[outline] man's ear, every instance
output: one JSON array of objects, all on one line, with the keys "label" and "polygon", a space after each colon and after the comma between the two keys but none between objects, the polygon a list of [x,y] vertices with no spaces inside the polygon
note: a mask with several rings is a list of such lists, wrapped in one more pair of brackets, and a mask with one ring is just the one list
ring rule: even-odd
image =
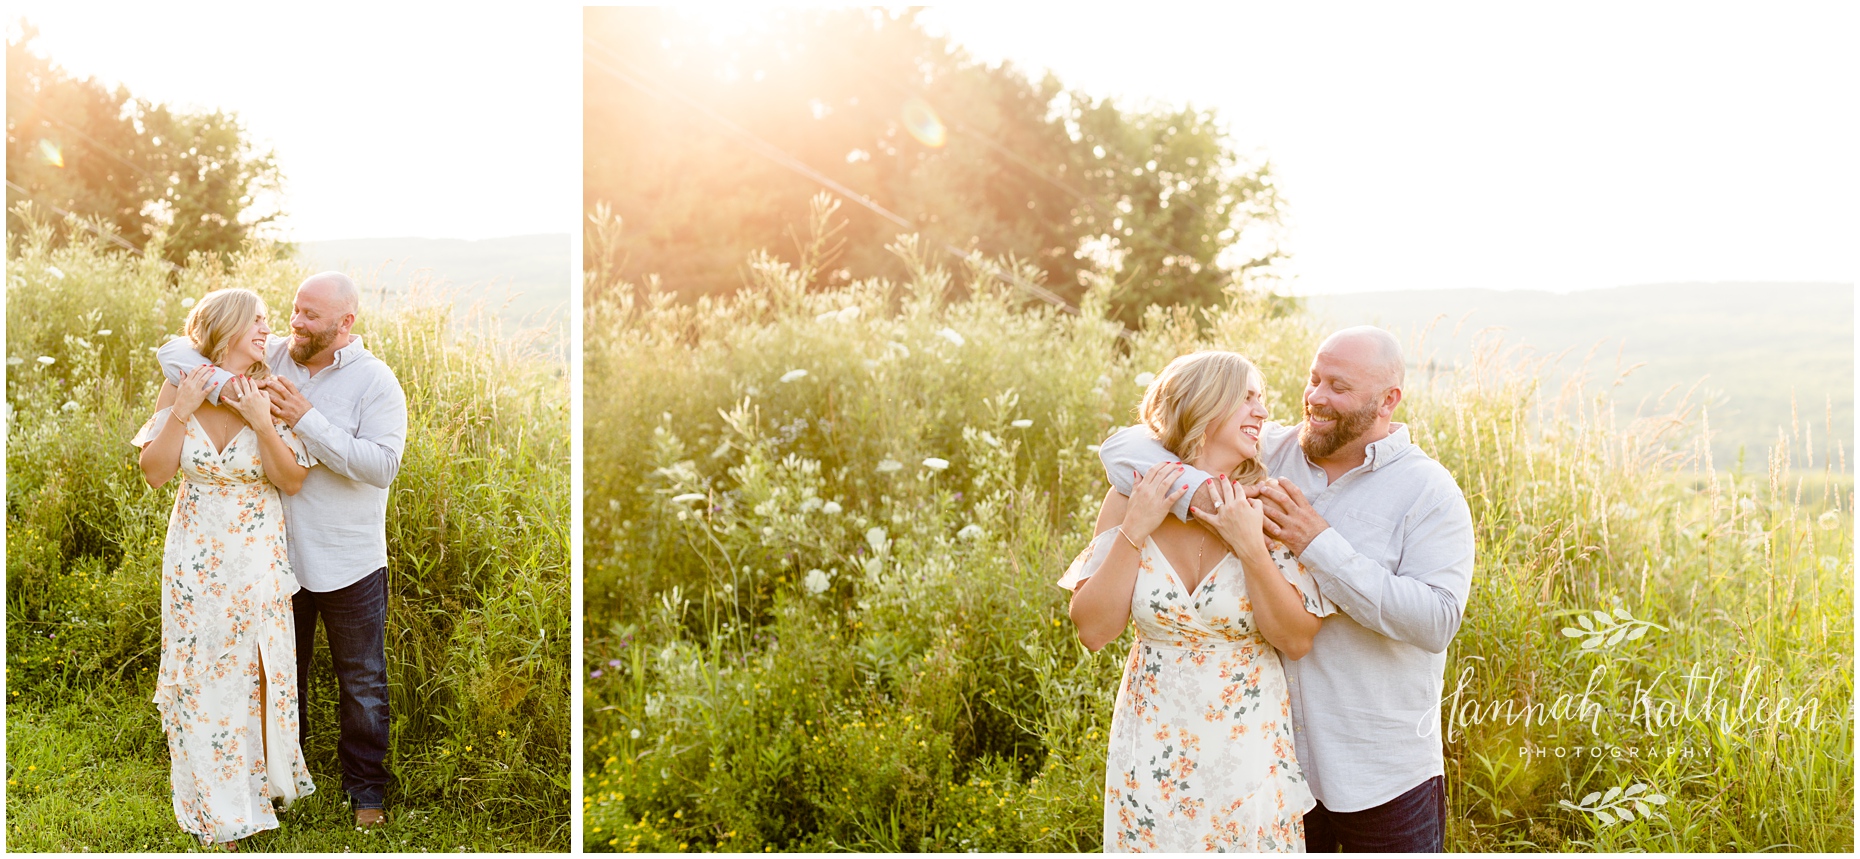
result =
[{"label": "man's ear", "polygon": [[1379,411],[1383,418],[1391,418],[1402,398],[1402,390],[1398,387],[1392,387],[1383,394],[1383,401]]}]

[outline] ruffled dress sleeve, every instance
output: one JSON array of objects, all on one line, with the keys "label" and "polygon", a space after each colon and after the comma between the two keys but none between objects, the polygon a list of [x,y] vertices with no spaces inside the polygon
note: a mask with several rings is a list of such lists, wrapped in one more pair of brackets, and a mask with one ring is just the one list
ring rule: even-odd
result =
[{"label": "ruffled dress sleeve", "polygon": [[1301,594],[1305,608],[1313,615],[1320,618],[1336,613],[1337,607],[1321,593],[1317,583],[1312,575],[1288,548],[1278,541],[1268,538],[1269,553],[1277,564],[1282,574]]},{"label": "ruffled dress sleeve", "polygon": [[147,421],[131,440],[131,444],[138,448],[143,448],[157,437],[171,417],[172,407],[159,410]]},{"label": "ruffled dress sleeve", "polygon": [[300,439],[291,428],[281,422],[274,422],[274,429],[292,451],[297,462],[301,466],[307,468],[314,466],[317,462]]},{"label": "ruffled dress sleeve", "polygon": [[1083,583],[1100,569],[1114,546],[1116,540],[1123,539],[1121,535],[1121,527],[1114,527],[1095,538],[1076,558],[1063,576],[1056,582],[1056,586],[1075,592]]}]

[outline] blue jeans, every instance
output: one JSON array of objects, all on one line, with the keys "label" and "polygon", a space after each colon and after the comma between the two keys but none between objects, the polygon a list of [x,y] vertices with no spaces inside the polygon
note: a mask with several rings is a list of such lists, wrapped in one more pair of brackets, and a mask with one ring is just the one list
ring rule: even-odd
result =
[{"label": "blue jeans", "polygon": [[1307,853],[1349,852],[1395,852],[1399,853],[1444,852],[1444,835],[1446,808],[1445,776],[1436,776],[1382,805],[1354,812],[1335,812],[1327,809],[1320,803],[1304,817]]},{"label": "blue jeans", "polygon": [[293,596],[300,717],[300,741],[307,736],[310,669],[317,618],[322,617],[339,687],[339,729],[338,757],[343,774],[343,788],[355,809],[382,809],[389,775],[385,762],[389,738],[388,682],[385,655],[385,622],[387,602],[387,571],[385,566],[346,587],[330,592],[299,591]]}]

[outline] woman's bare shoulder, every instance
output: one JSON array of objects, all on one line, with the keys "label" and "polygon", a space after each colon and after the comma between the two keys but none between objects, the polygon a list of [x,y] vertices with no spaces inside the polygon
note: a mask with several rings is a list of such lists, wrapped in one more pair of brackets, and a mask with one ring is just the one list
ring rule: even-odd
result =
[{"label": "woman's bare shoulder", "polygon": [[1093,534],[1098,535],[1103,533],[1120,524],[1126,514],[1129,502],[1129,498],[1112,487],[1107,493],[1102,503],[1098,519],[1094,527]]}]

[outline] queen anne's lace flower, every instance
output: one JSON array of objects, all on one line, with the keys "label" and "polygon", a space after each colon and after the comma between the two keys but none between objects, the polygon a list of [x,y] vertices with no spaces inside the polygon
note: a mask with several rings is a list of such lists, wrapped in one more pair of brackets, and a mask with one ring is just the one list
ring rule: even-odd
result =
[{"label": "queen anne's lace flower", "polygon": [[819,594],[825,592],[831,585],[831,575],[822,570],[817,568],[807,571],[802,583],[804,588],[811,594]]}]

